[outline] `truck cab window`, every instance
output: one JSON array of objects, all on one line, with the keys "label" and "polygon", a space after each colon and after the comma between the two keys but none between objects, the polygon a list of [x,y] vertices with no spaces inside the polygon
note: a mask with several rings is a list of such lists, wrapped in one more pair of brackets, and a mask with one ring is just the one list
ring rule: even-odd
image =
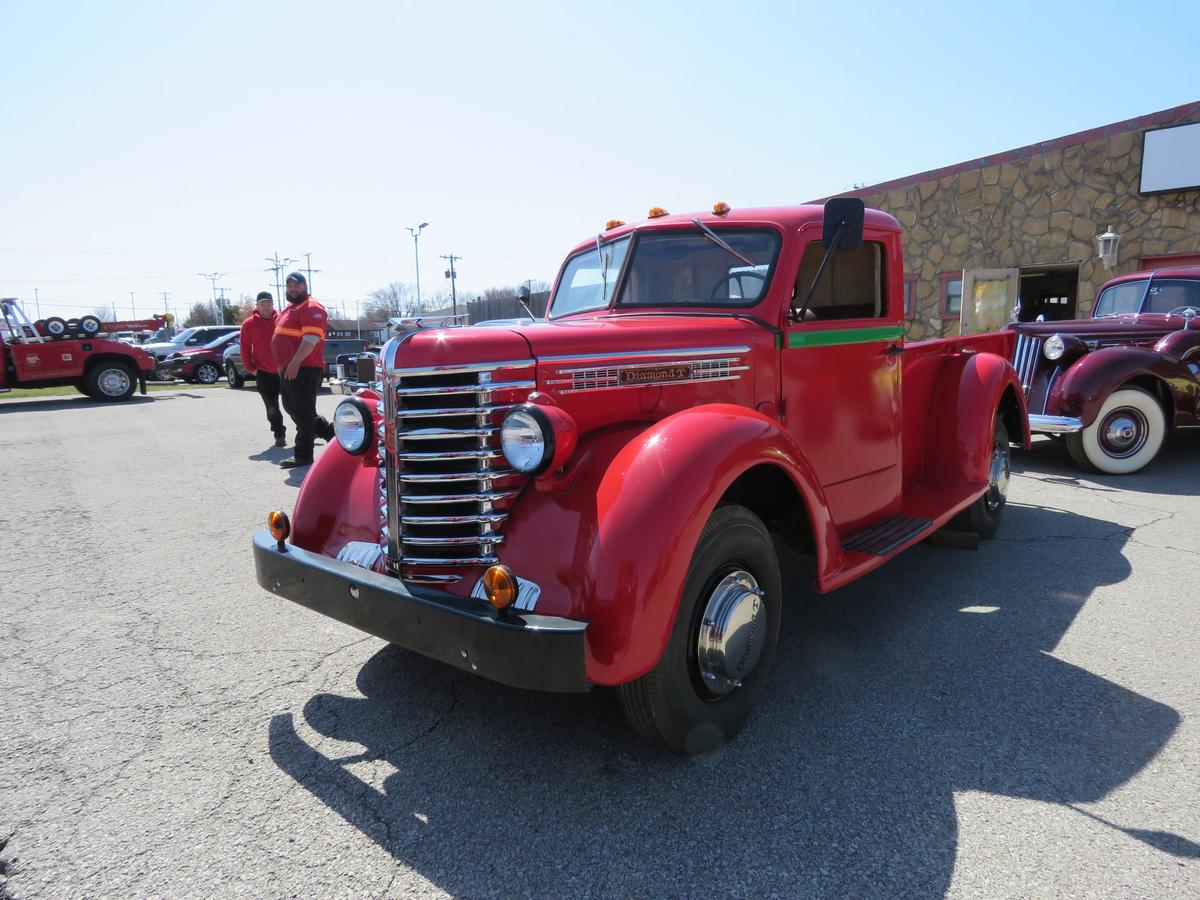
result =
[{"label": "truck cab window", "polygon": [[[856,250],[837,252],[829,262],[809,305],[807,318],[819,321],[883,317],[887,313],[883,289],[884,281],[882,244],[865,240]],[[793,293],[793,309],[799,304],[807,294],[826,251],[819,241],[811,241],[805,249]]]}]

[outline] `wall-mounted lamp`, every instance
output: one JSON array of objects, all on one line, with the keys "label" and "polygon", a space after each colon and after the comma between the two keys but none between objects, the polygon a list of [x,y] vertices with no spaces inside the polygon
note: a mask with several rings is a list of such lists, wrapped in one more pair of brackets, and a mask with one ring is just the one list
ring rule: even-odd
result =
[{"label": "wall-mounted lamp", "polygon": [[1106,268],[1111,269],[1116,265],[1118,257],[1118,250],[1121,236],[1113,230],[1110,224],[1105,233],[1098,235],[1095,239],[1097,243],[1098,255],[1103,262]]}]

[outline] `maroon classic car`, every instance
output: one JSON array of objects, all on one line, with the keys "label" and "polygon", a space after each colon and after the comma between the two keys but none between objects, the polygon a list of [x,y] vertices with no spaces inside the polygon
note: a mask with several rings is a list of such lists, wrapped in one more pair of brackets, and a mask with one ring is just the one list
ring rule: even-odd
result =
[{"label": "maroon classic car", "polygon": [[1008,326],[1018,334],[1013,360],[1028,402],[1031,431],[1063,436],[1072,459],[1082,467],[1110,474],[1129,474],[1146,466],[1157,454],[1169,429],[1200,426],[1200,266],[1137,273],[1112,279],[1103,286],[1096,301],[1096,318],[1068,322],[1020,323]]}]

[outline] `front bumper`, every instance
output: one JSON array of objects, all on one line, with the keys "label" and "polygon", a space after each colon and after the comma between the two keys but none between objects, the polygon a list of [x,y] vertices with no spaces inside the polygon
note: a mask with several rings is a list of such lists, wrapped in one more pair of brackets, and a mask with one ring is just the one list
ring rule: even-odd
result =
[{"label": "front bumper", "polygon": [[1083,430],[1084,424],[1080,418],[1070,417],[1033,414],[1028,416],[1031,433],[1064,434],[1076,433]]},{"label": "front bumper", "polygon": [[266,530],[256,533],[253,543],[257,582],[269,591],[356,628],[423,655],[510,686],[553,692],[587,691],[591,686],[585,675],[585,641],[587,622],[529,613],[496,611],[478,600],[467,600],[444,592],[406,584],[400,580],[288,544],[282,553]]}]

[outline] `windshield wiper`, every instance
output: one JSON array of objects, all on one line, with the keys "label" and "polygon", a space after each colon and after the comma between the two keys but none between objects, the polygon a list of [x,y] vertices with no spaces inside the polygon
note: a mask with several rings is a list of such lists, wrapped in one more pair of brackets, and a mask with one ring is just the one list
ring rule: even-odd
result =
[{"label": "windshield wiper", "polygon": [[757,264],[733,248],[708,227],[697,218],[693,218],[692,223],[702,230],[703,234],[714,243],[735,257],[746,265],[752,268],[757,268]]}]

